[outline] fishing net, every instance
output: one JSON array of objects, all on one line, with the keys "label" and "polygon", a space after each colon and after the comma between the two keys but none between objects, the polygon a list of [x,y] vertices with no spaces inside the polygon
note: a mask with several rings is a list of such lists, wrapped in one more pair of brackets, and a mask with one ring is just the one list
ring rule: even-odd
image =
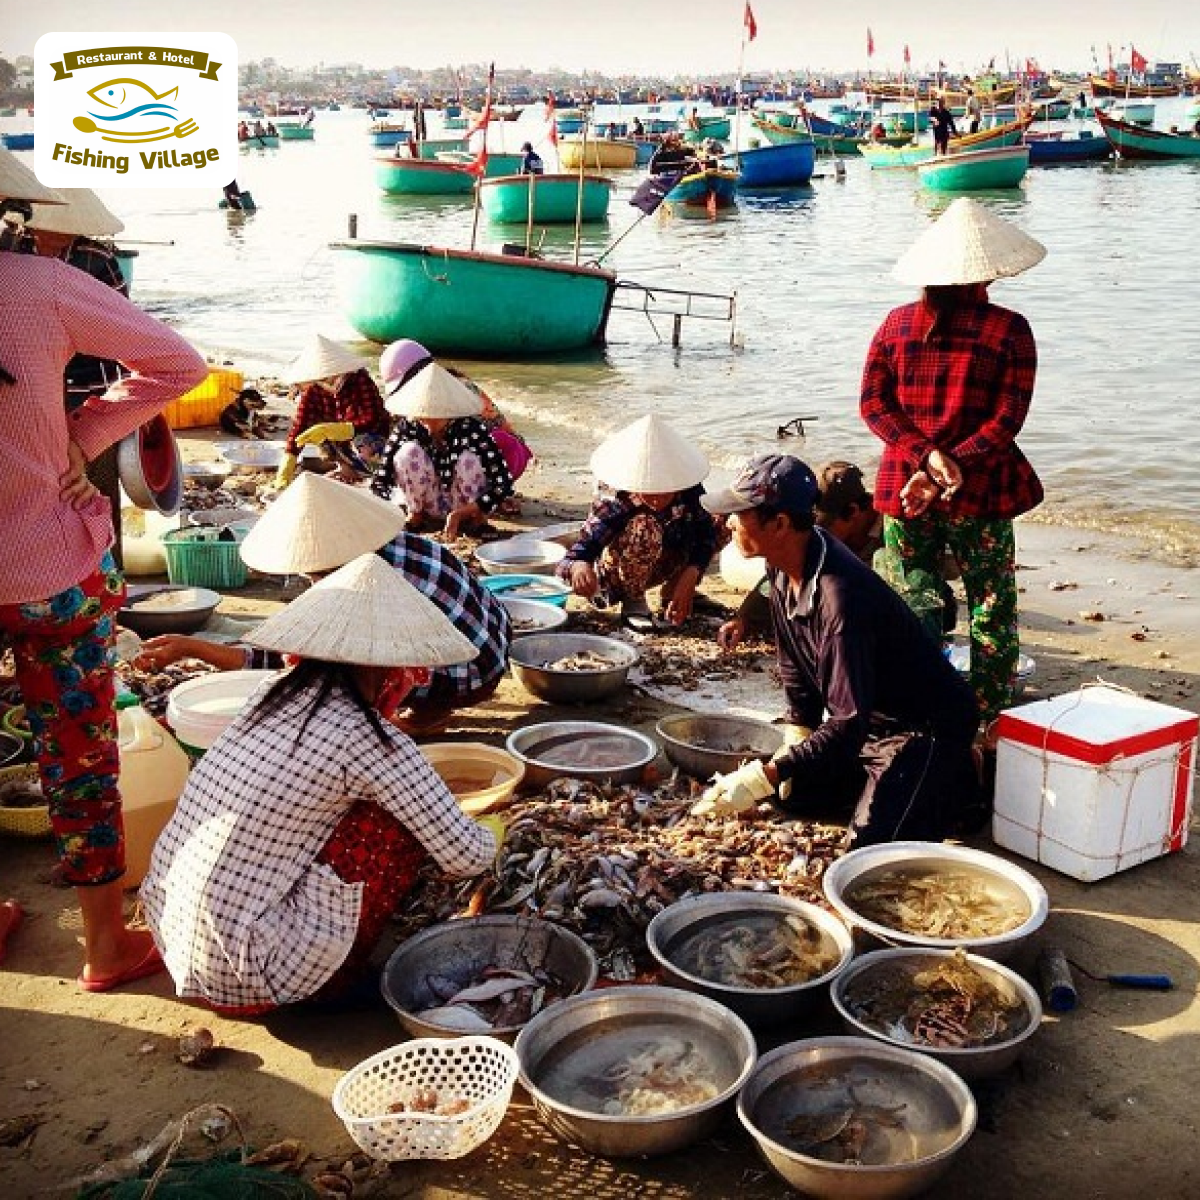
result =
[{"label": "fishing net", "polygon": [[319,1195],[306,1181],[297,1177],[282,1175],[263,1167],[243,1164],[241,1151],[233,1151],[225,1155],[203,1160],[182,1160],[170,1164],[157,1180],[147,1177],[91,1186],[78,1193],[79,1200],[214,1200],[309,1200]]}]

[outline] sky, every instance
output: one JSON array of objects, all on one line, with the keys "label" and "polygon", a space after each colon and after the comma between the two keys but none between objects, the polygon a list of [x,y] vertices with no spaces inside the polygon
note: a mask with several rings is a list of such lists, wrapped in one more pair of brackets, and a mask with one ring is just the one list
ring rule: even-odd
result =
[{"label": "sky", "polygon": [[[287,4],[236,0],[113,0],[108,9],[74,0],[10,0],[0,27],[0,57],[32,54],[37,38],[45,32],[225,32],[236,40],[241,62],[271,57],[291,67],[354,62],[370,67],[408,66],[419,69],[494,61],[499,68],[562,69],[583,74],[702,77],[737,72],[742,51],[745,0],[605,0],[574,6],[560,0],[453,0],[449,3],[404,0],[292,0]],[[1195,65],[1200,52],[1200,6],[1179,0],[1097,0],[1056,3],[1051,0],[1003,0],[998,4],[900,5],[873,0],[827,0],[810,5],[798,0],[750,0],[758,36],[744,48],[744,73],[749,77],[783,70],[900,72],[907,43],[913,70],[936,70],[940,59],[953,72],[974,73],[994,58],[998,69],[1033,59],[1046,69],[1090,70],[1093,45],[1102,66],[1111,43],[1117,64],[1128,63],[1130,45],[1148,58]],[[872,31],[875,53],[867,57],[867,29]],[[99,13],[107,13],[112,24],[100,25]]]}]

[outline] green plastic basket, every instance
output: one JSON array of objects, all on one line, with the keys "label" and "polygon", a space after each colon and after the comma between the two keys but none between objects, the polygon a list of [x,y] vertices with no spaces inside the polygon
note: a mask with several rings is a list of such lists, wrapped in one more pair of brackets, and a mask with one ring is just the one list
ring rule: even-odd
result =
[{"label": "green plastic basket", "polygon": [[201,529],[168,530],[161,537],[166,559],[168,577],[171,583],[197,587],[220,588],[239,588],[247,582],[248,570],[240,555],[240,545],[247,531],[239,528],[227,529],[236,540],[217,540],[217,530]]}]

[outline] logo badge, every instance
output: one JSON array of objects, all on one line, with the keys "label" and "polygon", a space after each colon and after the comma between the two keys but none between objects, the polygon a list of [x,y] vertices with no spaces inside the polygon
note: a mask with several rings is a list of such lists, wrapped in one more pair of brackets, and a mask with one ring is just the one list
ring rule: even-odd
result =
[{"label": "logo badge", "polygon": [[234,39],[222,33],[123,33],[54,33],[43,35],[35,46],[35,174],[47,187],[146,188],[223,187],[236,176],[237,56]]}]

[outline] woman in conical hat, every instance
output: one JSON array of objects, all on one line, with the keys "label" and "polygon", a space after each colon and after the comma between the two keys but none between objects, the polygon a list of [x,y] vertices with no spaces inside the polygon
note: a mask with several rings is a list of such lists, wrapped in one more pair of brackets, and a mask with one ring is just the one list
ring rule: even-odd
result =
[{"label": "woman in conical hat", "polygon": [[277,472],[276,485],[282,489],[294,478],[300,449],[308,445],[343,449],[333,457],[340,476],[351,482],[366,476],[385,443],[392,422],[365,361],[343,344],[315,333],[303,350],[284,371],[283,380],[297,386],[296,409],[286,440],[285,452]]},{"label": "woman in conical hat", "polygon": [[[63,882],[74,888],[82,919],[85,964],[77,984],[87,992],[107,991],[163,970],[149,934],[125,926],[121,879],[126,869],[112,662],[115,615],[124,600],[124,581],[111,552],[114,532],[111,508],[87,476],[88,463],[206,377],[205,361],[176,333],[85,273],[55,259],[0,250],[0,514],[0,649],[12,650],[17,681],[35,739],[38,767],[55,837]],[[122,385],[68,417],[64,404],[64,370],[75,353],[116,360],[133,371]],[[33,208],[62,201],[6,150],[0,149],[0,210],[14,209],[24,218]]]},{"label": "woman in conical hat", "polygon": [[680,625],[691,615],[697,585],[716,550],[716,525],[699,503],[710,464],[703,453],[657,414],[649,414],[610,436],[594,451],[590,465],[601,487],[576,542],[555,570],[576,592],[600,608],[619,602],[624,624],[642,633],[658,626],[646,596],[648,589],[661,585],[661,613],[669,624]]},{"label": "woman in conical hat", "polygon": [[407,529],[418,532],[440,529],[451,540],[484,524],[488,516],[513,494],[513,476],[482,415],[483,403],[480,393],[435,362],[418,362],[406,366],[410,354],[396,359],[394,381],[385,378],[388,411],[398,416],[371,484],[374,493],[399,504],[407,513]]},{"label": "woman in conical hat", "polygon": [[923,288],[920,299],[891,311],[875,335],[867,356],[861,388],[861,416],[885,445],[874,492],[875,507],[885,515],[885,544],[911,568],[923,568],[936,577],[946,545],[959,561],[969,609],[972,681],[986,730],[1011,700],[1018,657],[1017,596],[1013,518],[1039,505],[1044,491],[1033,468],[1016,444],[1033,396],[1037,365],[1035,339],[1024,316],[990,302],[988,287],[994,280],[1022,273],[1045,257],[1045,247],[971,198],[959,198],[900,259],[892,272],[897,279]]},{"label": "woman in conical hat", "polygon": [[368,976],[370,953],[427,857],[455,878],[480,874],[492,864],[504,831],[472,822],[412,741],[386,719],[431,668],[468,660],[477,651],[441,611],[378,556],[368,552],[329,575],[261,625],[248,640],[293,658],[294,666],[262,685],[193,770],[173,816],[157,842],[141,895],[150,927],[180,996],[198,998],[227,1015],[246,1016],[310,998],[337,1000]]}]

